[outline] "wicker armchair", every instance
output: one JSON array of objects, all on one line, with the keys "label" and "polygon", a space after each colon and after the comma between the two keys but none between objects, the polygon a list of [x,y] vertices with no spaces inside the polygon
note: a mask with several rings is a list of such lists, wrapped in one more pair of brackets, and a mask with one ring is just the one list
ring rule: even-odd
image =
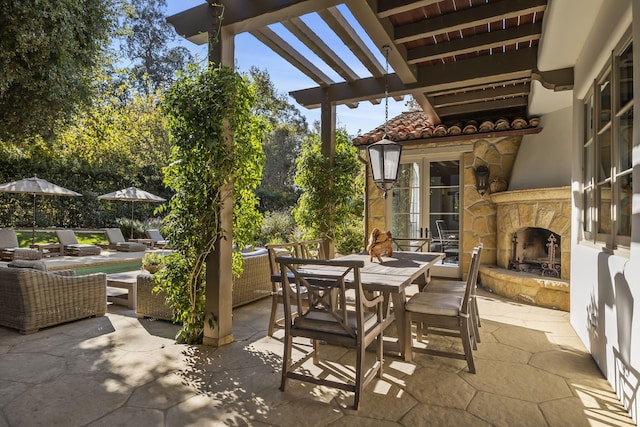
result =
[{"label": "wicker armchair", "polygon": [[100,273],[81,276],[72,276],[37,270],[32,268],[0,268],[0,325],[16,329],[25,334],[36,332],[42,328],[94,316],[103,316],[106,312],[107,301],[106,296],[106,274]]},{"label": "wicker armchair", "polygon": [[264,247],[250,252],[246,252],[242,253],[243,259],[243,272],[240,277],[234,279],[233,284],[233,288],[232,305],[234,308],[257,300],[262,298],[271,297],[272,289],[270,274],[269,259],[268,251]]}]

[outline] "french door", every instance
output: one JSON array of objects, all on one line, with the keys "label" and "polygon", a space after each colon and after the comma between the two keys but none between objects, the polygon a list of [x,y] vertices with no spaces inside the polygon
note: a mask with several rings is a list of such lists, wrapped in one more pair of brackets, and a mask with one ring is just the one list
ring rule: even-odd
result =
[{"label": "french door", "polygon": [[459,255],[461,228],[460,208],[461,180],[461,163],[459,157],[449,157],[438,158],[404,159],[400,166],[398,177],[391,196],[391,230],[394,237],[410,239],[428,237],[432,238],[432,251],[445,252],[445,259],[434,267],[432,274],[436,276],[451,277],[461,277],[459,263]]}]

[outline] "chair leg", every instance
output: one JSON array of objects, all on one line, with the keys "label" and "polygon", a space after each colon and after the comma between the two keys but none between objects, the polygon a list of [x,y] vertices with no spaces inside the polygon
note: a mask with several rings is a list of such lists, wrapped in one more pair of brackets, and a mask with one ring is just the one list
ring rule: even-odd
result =
[{"label": "chair leg", "polygon": [[469,372],[474,374],[476,373],[472,350],[471,342],[471,332],[470,328],[469,319],[463,319],[461,326],[461,337]]},{"label": "chair leg", "polygon": [[406,362],[412,362],[413,339],[412,336],[412,321],[410,312],[405,312],[405,325],[404,330],[405,338],[405,345],[404,358]]},{"label": "chair leg", "polygon": [[272,299],[272,304],[270,317],[268,329],[268,336],[272,337],[274,332],[276,322],[276,318],[278,306],[278,296],[273,294]]},{"label": "chair leg", "polygon": [[[473,307],[475,311],[476,319],[477,320],[476,323],[478,327],[481,327],[481,322],[479,314],[478,306],[477,302],[477,298],[475,295],[473,298]],[[479,338],[478,337],[478,342],[480,342]]]},{"label": "chair leg", "polygon": [[360,408],[360,397],[362,389],[362,365],[364,358],[364,346],[361,344],[357,351],[357,357],[355,369],[356,369],[355,376],[355,387],[354,408],[357,412]]},{"label": "chair leg", "polygon": [[477,316],[477,314],[476,309],[472,306],[471,308],[470,319],[473,330],[474,342],[474,350],[478,349],[476,343],[480,343],[481,342],[480,335],[478,327],[478,320],[479,316]]},{"label": "chair leg", "polygon": [[380,333],[378,337],[377,354],[377,359],[380,363],[379,369],[378,372],[378,376],[379,378],[383,378],[384,361],[384,341],[382,328],[381,327],[380,332]]},{"label": "chair leg", "polygon": [[283,360],[282,374],[280,390],[284,393],[286,385],[291,364],[292,341],[292,337],[288,334],[285,334]]}]

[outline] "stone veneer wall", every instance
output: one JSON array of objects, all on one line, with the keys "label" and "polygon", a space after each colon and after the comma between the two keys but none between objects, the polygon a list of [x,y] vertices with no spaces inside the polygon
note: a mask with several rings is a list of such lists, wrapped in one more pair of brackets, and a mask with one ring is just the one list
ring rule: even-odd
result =
[{"label": "stone veneer wall", "polygon": [[[407,143],[403,146],[403,153],[407,153],[411,150],[435,148],[450,148],[453,154],[456,146],[460,147],[460,151],[466,151],[462,157],[463,169],[462,198],[463,204],[461,214],[463,227],[461,239],[462,251],[461,256],[463,280],[466,276],[470,262],[472,250],[480,241],[484,245],[481,259],[481,263],[495,265],[497,252],[496,225],[496,208],[489,195],[489,191],[482,196],[477,192],[474,171],[476,167],[484,165],[490,169],[490,179],[501,178],[508,183],[516,156],[522,140],[522,135],[510,136],[451,141],[444,141],[436,142],[432,139],[414,140]],[[369,174],[367,178],[367,231],[377,228],[386,231],[386,204],[381,192],[375,187]],[[469,145],[473,145],[473,150],[469,151]]]}]

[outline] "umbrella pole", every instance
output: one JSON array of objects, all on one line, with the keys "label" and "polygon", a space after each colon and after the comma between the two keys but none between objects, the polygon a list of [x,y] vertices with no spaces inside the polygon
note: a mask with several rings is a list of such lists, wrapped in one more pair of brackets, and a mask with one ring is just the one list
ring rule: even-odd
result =
[{"label": "umbrella pole", "polygon": [[35,236],[36,216],[36,195],[37,194],[33,193],[33,211],[32,230],[32,245],[36,244],[35,243]]},{"label": "umbrella pole", "polygon": [[131,233],[130,238],[133,239],[133,228],[134,210],[134,203],[132,200],[131,205]]}]

